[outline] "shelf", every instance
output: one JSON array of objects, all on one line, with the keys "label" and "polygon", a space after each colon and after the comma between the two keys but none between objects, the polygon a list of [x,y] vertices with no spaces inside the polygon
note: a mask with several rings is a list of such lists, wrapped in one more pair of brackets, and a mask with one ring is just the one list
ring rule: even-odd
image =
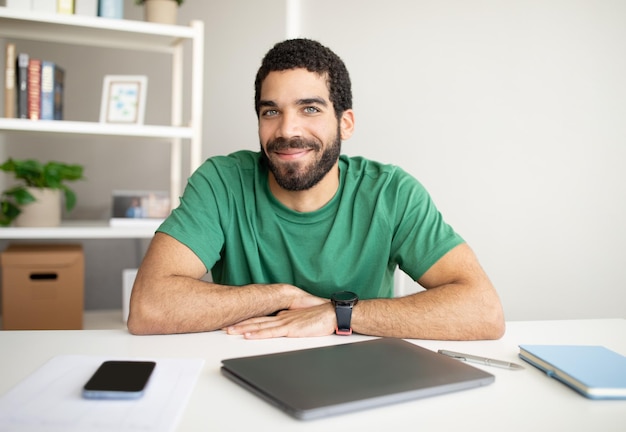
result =
[{"label": "shelf", "polygon": [[37,240],[58,239],[93,239],[152,238],[156,229],[157,229],[160,223],[133,226],[111,227],[108,221],[66,221],[59,227],[17,228],[12,227],[4,228],[0,228],[0,239],[7,240],[24,240],[33,239]]},{"label": "shelf", "polygon": [[96,135],[113,136],[141,137],[152,138],[174,138],[191,139],[193,135],[192,129],[188,127],[160,126],[150,125],[122,125],[91,122],[15,119],[0,118],[0,131],[9,132],[57,133],[62,134]]},{"label": "shelf", "polygon": [[193,27],[150,23],[141,21],[103,18],[74,15],[52,14],[33,11],[26,11],[0,7],[0,37],[18,39],[54,42],[69,44],[163,52],[170,52],[172,48],[183,40],[195,38],[195,31]]},{"label": "shelf", "polygon": [[[131,137],[135,139],[164,139],[170,141],[170,198],[172,203],[176,203],[182,191],[183,179],[182,168],[183,140],[189,141],[189,170],[190,174],[201,164],[204,63],[204,22],[197,20],[191,21],[188,26],[159,24],[140,21],[25,11],[0,7],[0,38],[79,45],[101,48],[125,49],[168,54],[171,60],[172,70],[171,87],[161,91],[172,91],[169,125],[123,125],[94,122],[72,121],[52,121],[0,118],[0,134],[56,134],[119,137]],[[0,228],[0,239],[95,239],[118,238],[151,238],[158,225],[122,227],[110,227],[107,221],[89,222],[65,222],[61,227],[45,228]],[[186,45],[191,47],[191,93],[188,100],[183,99],[183,87],[185,76],[184,49]],[[183,108],[188,103],[190,121],[183,121]]]}]

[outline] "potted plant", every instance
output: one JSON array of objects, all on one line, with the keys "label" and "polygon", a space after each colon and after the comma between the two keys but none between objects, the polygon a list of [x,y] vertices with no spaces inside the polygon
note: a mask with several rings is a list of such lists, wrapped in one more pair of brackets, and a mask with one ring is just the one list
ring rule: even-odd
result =
[{"label": "potted plant", "polygon": [[[15,179],[23,182],[6,190],[0,195],[0,226],[8,226],[18,218],[24,219],[23,223],[15,223],[19,226],[56,226],[60,224],[61,212],[61,191],[65,198],[65,206],[68,211],[72,210],[76,203],[76,194],[63,182],[83,179],[83,167],[75,164],[67,164],[53,161],[43,164],[35,160],[17,160],[10,158],[0,166],[0,170],[14,174]],[[44,216],[48,220],[40,220]],[[49,204],[46,199],[50,200]]]},{"label": "potted plant", "polygon": [[184,0],[137,0],[134,2],[138,5],[144,5],[144,17],[145,21],[166,24],[177,24],[177,7],[181,5]]}]

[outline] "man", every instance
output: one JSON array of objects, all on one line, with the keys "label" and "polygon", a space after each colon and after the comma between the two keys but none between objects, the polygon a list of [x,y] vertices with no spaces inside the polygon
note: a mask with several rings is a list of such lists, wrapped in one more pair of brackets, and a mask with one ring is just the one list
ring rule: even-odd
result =
[{"label": "man", "polygon": [[[459,340],[500,338],[504,331],[503,313],[498,296],[472,251],[442,218],[422,186],[401,169],[358,158],[340,156],[341,141],[351,137],[355,124],[349,75],[341,59],[317,42],[299,38],[277,44],[266,54],[254,83],[261,152],[244,151],[207,160],[191,177],[180,204],[158,230],[144,258],[133,289],[128,326],[133,334],[180,333],[221,330],[248,338],[301,337],[351,333],[408,338],[455,339]],[[421,292],[393,299],[393,273],[398,266],[426,289]],[[200,280],[210,270],[214,282]]]}]

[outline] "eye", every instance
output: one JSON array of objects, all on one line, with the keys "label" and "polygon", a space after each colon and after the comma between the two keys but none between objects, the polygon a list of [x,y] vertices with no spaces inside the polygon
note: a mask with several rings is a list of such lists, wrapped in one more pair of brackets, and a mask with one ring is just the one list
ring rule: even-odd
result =
[{"label": "eye", "polygon": [[265,117],[270,117],[275,116],[278,114],[278,110],[274,109],[268,109],[263,111],[262,112],[262,116]]},{"label": "eye", "polygon": [[314,114],[322,112],[317,107],[313,106],[308,106],[304,108],[304,112],[308,114]]}]

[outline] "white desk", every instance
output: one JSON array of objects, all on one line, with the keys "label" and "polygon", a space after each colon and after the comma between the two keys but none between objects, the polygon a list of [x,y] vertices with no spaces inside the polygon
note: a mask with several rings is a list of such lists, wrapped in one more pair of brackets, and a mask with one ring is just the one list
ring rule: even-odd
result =
[{"label": "white desk", "polygon": [[219,371],[221,359],[342,343],[367,339],[363,336],[249,341],[219,332],[168,336],[133,336],[124,331],[113,330],[89,331],[0,331],[0,394],[3,394],[37,369],[51,357],[61,354],[88,354],[115,357],[198,357],[207,359],[177,431],[237,431],[241,430],[296,431],[422,431],[564,431],[623,431],[626,423],[626,401],[591,401],[518,359],[518,344],[598,344],[626,355],[626,319],[599,320],[508,322],[506,335],[500,340],[471,342],[413,341],[432,350],[447,349],[518,362],[526,367],[522,372],[477,365],[495,375],[495,383],[485,387],[309,422],[297,421],[222,376]]}]

